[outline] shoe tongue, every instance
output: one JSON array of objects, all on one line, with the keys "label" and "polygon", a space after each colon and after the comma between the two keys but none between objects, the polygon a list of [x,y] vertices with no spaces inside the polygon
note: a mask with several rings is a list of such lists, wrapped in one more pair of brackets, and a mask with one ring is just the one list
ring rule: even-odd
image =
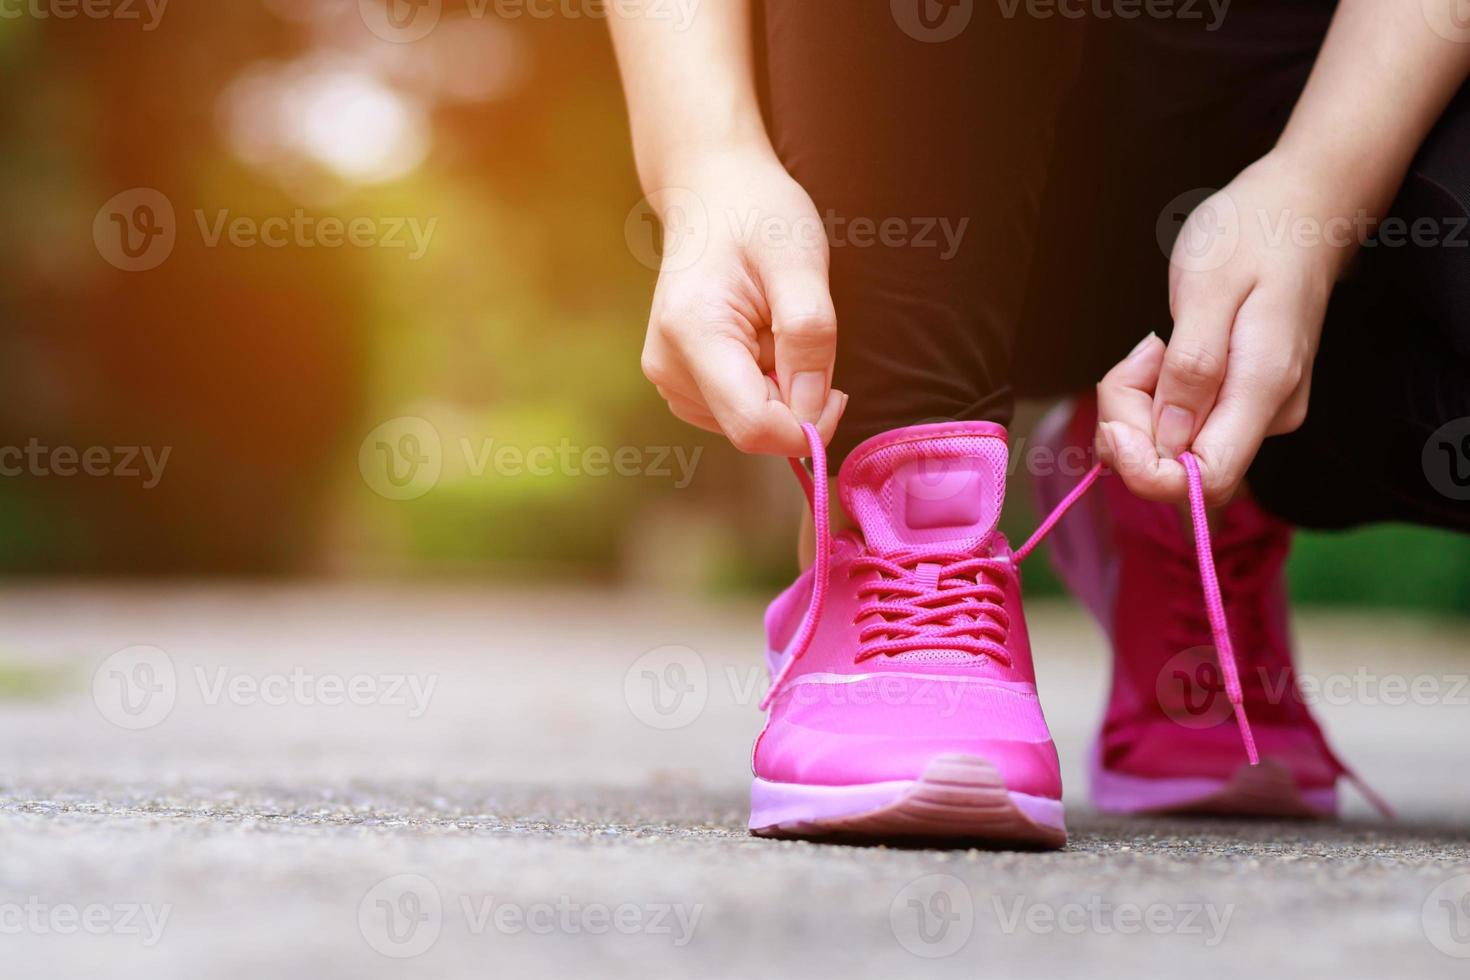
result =
[{"label": "shoe tongue", "polygon": [[965,422],[912,426],[879,435],[861,444],[846,460],[839,476],[840,496],[849,514],[859,523],[869,548],[882,555],[920,548],[968,553],[980,550],[994,537],[1004,497],[1008,455],[1005,428],[992,422]]}]

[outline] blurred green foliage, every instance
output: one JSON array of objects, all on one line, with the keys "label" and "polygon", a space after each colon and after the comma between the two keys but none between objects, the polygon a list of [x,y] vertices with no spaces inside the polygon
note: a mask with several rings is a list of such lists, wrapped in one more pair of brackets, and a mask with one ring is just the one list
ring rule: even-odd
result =
[{"label": "blurred green foliage", "polygon": [[[464,5],[450,2],[432,40],[397,46],[372,37],[341,0],[242,0],[227,4],[170,5],[157,31],[100,20],[0,19],[0,132],[0,254],[8,271],[0,287],[0,444],[170,446],[168,470],[156,489],[118,478],[7,477],[0,480],[0,572],[133,574],[451,573],[634,580],[691,589],[765,590],[788,579],[799,497],[779,461],[749,459],[670,418],[637,369],[652,275],[624,235],[639,198],[611,51],[600,19],[526,18],[470,25]],[[268,160],[241,147],[269,118],[240,127],[229,101],[243,82],[263,75],[359,72],[424,114],[427,142],[423,161],[389,180],[345,179],[311,159]],[[1388,527],[1346,535],[1302,535],[1291,569],[1294,589],[1304,600],[1451,610],[1470,609],[1470,545],[1464,538]],[[302,210],[314,217],[407,217],[435,223],[430,247],[419,260],[389,248],[235,247],[204,242],[194,213],[223,210],[257,219]],[[671,447],[702,455],[689,487],[667,478],[475,472],[464,461],[490,446]],[[128,273],[108,265],[93,238],[93,218],[114,193],[139,186],[161,190],[177,210],[178,245],[158,269]],[[443,438],[443,474],[432,490],[413,500],[385,499],[359,471],[359,451],[369,431],[400,415],[426,418]],[[468,96],[443,80],[447,64],[486,81]],[[1006,516],[1012,534],[1028,530],[1035,518],[1019,503]],[[471,25],[480,31],[467,57],[450,43]],[[1028,587],[1043,592],[1056,582],[1038,565]],[[290,90],[280,110],[301,110]]]}]

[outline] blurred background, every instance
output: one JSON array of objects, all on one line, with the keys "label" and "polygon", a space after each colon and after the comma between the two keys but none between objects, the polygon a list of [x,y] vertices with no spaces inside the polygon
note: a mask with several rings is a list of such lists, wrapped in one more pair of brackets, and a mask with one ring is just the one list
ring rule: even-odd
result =
[{"label": "blurred background", "polygon": [[[708,593],[759,593],[788,577],[800,497],[779,460],[750,460],[669,417],[637,368],[657,246],[635,179],[607,28],[593,5],[452,0],[223,0],[192,4],[137,0],[99,16],[26,15],[1,17],[0,188],[0,572],[11,576],[438,577],[531,584],[580,580]],[[1304,602],[1458,613],[1470,608],[1470,540],[1389,526],[1341,535],[1303,535],[1292,563],[1293,590]],[[1035,524],[1018,492],[1006,517],[1013,535]],[[1051,592],[1056,584],[1039,570],[1029,588]]]}]

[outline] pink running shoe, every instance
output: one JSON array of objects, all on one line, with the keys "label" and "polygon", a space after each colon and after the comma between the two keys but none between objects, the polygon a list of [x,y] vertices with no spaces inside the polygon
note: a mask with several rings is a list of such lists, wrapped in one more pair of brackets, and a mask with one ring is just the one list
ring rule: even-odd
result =
[{"label": "pink running shoe", "polygon": [[808,427],[815,479],[796,466],[812,504],[818,536],[817,560],[768,609],[769,718],[754,748],[751,829],[756,835],[977,841],[1058,848],[1066,842],[1057,755],[1038,700],[1016,566],[1027,549],[1014,553],[996,526],[1004,498],[1008,456],[1005,428],[994,423],[968,422],[916,426],[887,433],[862,443],[845,462],[838,479],[843,502],[862,530],[828,537],[825,455],[815,429]]},{"label": "pink running shoe", "polygon": [[[1223,584],[1219,590],[1233,630],[1233,654],[1242,660],[1237,684],[1244,711],[1248,711],[1261,764],[1252,766],[1232,715],[1230,678],[1221,671],[1196,569],[1197,551],[1174,507],[1136,498],[1115,474],[1106,474],[1092,498],[1058,526],[1050,544],[1052,559],[1063,580],[1099,621],[1111,641],[1114,657],[1113,680],[1105,717],[1091,762],[1091,794],[1098,809],[1119,813],[1172,812],[1332,818],[1337,813],[1337,779],[1346,775],[1379,809],[1388,809],[1333,753],[1301,695],[1293,665],[1284,570],[1291,528],[1244,497],[1225,506],[1216,523],[1216,552]],[[1054,410],[1037,430],[1037,443],[1048,446],[1058,461],[1089,459],[1097,417],[1093,398]],[[1064,497],[1067,466],[1059,466],[1035,482],[1042,511]],[[1203,507],[1195,514],[1197,534]]]}]

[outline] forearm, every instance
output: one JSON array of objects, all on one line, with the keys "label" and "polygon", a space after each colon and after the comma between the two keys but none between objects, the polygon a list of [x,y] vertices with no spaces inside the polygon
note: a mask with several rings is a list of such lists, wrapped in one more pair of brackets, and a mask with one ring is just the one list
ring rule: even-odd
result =
[{"label": "forearm", "polygon": [[1450,40],[1433,30],[1431,20],[1448,25],[1450,10],[1459,0],[1342,0],[1308,81],[1276,148],[1323,191],[1323,218],[1355,215],[1361,209],[1371,218],[1381,218],[1393,199],[1418,148],[1470,70],[1470,44]]},{"label": "forearm", "polygon": [[628,103],[638,173],[646,191],[677,183],[689,165],[707,151],[743,148],[770,151],[760,111],[755,87],[750,0],[704,0],[686,24],[657,14],[668,6],[660,0],[644,0],[636,5],[639,14],[609,18]]}]

